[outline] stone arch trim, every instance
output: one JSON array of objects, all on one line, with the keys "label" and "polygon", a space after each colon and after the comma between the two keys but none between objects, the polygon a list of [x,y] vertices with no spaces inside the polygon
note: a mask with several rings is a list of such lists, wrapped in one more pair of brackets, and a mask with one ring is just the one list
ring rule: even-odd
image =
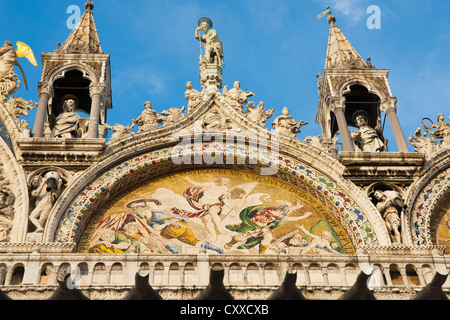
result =
[{"label": "stone arch trim", "polygon": [[433,169],[420,180],[413,187],[410,193],[408,204],[407,220],[405,223],[409,232],[407,235],[412,245],[433,245],[431,230],[432,223],[442,204],[442,200],[447,198],[450,193],[450,162],[446,168],[436,172]]},{"label": "stone arch trim", "polygon": [[[60,203],[54,208],[44,234],[44,241],[63,243],[77,243],[80,239],[85,228],[98,209],[102,207],[114,195],[135,185],[139,182],[151,179],[166,173],[181,170],[218,167],[257,173],[263,165],[273,162],[279,167],[277,178],[292,185],[306,189],[310,194],[323,203],[347,231],[355,248],[369,244],[388,245],[390,241],[384,222],[374,206],[369,201],[365,201],[364,195],[356,186],[338,176],[330,177],[319,170],[298,160],[291,156],[285,155],[274,158],[266,155],[262,155],[255,151],[244,150],[236,148],[235,160],[240,159],[261,159],[259,164],[230,167],[229,165],[217,166],[208,166],[204,163],[198,166],[188,165],[177,165],[173,162],[172,153],[173,148],[165,148],[147,152],[116,163],[112,163],[102,170],[97,168],[97,172],[89,172],[79,179],[80,184],[78,188],[69,188],[61,198],[65,199],[66,203]],[[191,149],[191,155],[199,154],[210,155],[214,152],[223,152],[223,149],[214,150],[214,144]],[[97,177],[88,181],[89,176]]]},{"label": "stone arch trim", "polygon": [[99,77],[94,70],[90,66],[77,63],[72,63],[66,64],[59,65],[50,71],[46,76],[46,80],[43,81],[53,83],[58,79],[63,78],[68,71],[77,70],[83,73],[83,77],[89,80],[93,83],[99,82]]},{"label": "stone arch trim", "polygon": [[28,188],[25,173],[21,166],[18,163],[12,151],[4,140],[0,138],[0,168],[2,168],[2,177],[8,182],[15,199],[14,204],[14,216],[13,225],[10,236],[10,242],[15,243],[26,242],[26,236],[28,225],[29,199],[28,192]]}]

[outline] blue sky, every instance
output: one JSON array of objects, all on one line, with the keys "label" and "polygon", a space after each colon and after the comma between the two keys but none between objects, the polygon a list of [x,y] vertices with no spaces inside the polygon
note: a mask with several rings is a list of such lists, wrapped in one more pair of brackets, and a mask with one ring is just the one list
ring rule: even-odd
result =
[{"label": "blue sky", "polygon": [[[450,51],[449,13],[450,2],[433,0],[428,1],[410,0],[381,1],[353,0],[223,0],[207,1],[183,0],[135,0],[127,2],[116,0],[94,0],[94,15],[103,51],[111,55],[112,75],[113,109],[108,112],[108,124],[129,124],[141,114],[145,101],[151,101],[158,112],[174,107],[179,108],[187,104],[184,95],[186,81],[192,81],[194,88],[200,91],[198,70],[199,44],[193,37],[199,17],[210,17],[223,42],[225,58],[224,85],[232,86],[235,80],[256,94],[255,102],[264,101],[266,108],[275,108],[275,114],[268,126],[286,105],[296,120],[309,121],[297,138],[304,140],[305,136],[322,134],[320,127],[315,121],[318,99],[316,74],[324,68],[329,26],[325,18],[317,22],[316,16],[329,5],[337,19],[337,24],[363,58],[371,57],[375,67],[390,69],[390,85],[394,95],[398,98],[398,113],[406,138],[420,126],[420,120],[425,117],[435,120],[438,113],[445,112],[447,121],[450,114],[450,64],[447,56]],[[0,10],[7,18],[0,21],[3,41],[24,42],[31,46],[39,63],[35,68],[24,59],[20,60],[29,81],[29,91],[22,87],[17,94],[27,99],[37,101],[37,87],[41,74],[40,53],[54,51],[58,42],[64,43],[70,32],[66,24],[71,15],[66,9],[71,5],[78,5],[84,11],[85,0],[8,1],[0,0]],[[366,10],[372,4],[381,8],[381,29],[370,30],[365,23],[370,16]],[[384,133],[390,140],[391,151],[397,151],[389,125]],[[31,128],[34,122],[34,111],[27,119]]]}]

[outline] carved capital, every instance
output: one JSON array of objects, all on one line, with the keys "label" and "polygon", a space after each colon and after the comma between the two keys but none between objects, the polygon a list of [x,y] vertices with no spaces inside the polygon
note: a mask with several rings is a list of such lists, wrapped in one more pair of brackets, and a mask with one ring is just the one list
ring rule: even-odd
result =
[{"label": "carved capital", "polygon": [[52,83],[46,82],[48,83],[39,82],[38,85],[38,95],[40,95],[44,93],[48,95],[50,97],[54,96],[54,88]]},{"label": "carved capital", "polygon": [[339,109],[345,110],[345,97],[332,97],[330,100],[330,110],[334,113]]},{"label": "carved capital", "polygon": [[392,110],[396,112],[397,108],[397,98],[395,98],[391,97],[382,101],[380,108],[380,111],[386,113]]},{"label": "carved capital", "polygon": [[103,83],[92,83],[89,88],[90,88],[90,95],[91,99],[94,95],[102,95],[106,87],[107,86]]}]

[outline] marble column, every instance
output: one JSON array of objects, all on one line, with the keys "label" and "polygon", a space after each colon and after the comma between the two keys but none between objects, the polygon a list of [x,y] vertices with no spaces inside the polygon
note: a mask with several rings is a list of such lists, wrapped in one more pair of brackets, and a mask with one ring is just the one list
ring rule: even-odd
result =
[{"label": "marble column", "polygon": [[91,108],[89,125],[88,136],[89,139],[95,139],[99,137],[100,114],[101,104],[101,100],[105,87],[105,85],[101,83],[92,83],[90,86],[90,96],[92,101]]},{"label": "marble column", "polygon": [[47,114],[49,99],[54,95],[52,84],[48,83],[48,84],[39,83],[38,88],[39,101],[35,119],[33,130],[33,136],[38,138],[43,137],[45,119]]},{"label": "marble column", "polygon": [[410,152],[402,129],[397,115],[396,99],[394,97],[388,101],[383,103],[381,111],[385,112],[389,120],[398,149],[398,151],[406,153]]},{"label": "marble column", "polygon": [[332,110],[335,114],[339,129],[341,137],[342,147],[342,151],[347,151],[354,152],[355,150],[353,140],[351,136],[345,114],[345,98],[339,98],[332,102]]}]

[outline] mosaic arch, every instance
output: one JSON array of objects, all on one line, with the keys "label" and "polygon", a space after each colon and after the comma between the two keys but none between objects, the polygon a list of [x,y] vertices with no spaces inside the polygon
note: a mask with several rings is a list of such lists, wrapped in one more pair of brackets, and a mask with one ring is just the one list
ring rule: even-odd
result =
[{"label": "mosaic arch", "polygon": [[[257,165],[249,165],[195,168],[175,165],[171,157],[172,148],[148,153],[128,160],[103,174],[74,199],[57,224],[53,241],[61,243],[77,243],[80,252],[117,253],[134,251],[183,253],[195,251],[199,247],[221,254],[226,252],[259,253],[271,252],[295,242],[298,251],[312,243],[322,243],[315,249],[336,254],[353,254],[357,246],[381,243],[376,230],[381,234],[380,221],[369,218],[355,201],[345,193],[339,184],[312,168],[286,157],[273,158],[259,154],[248,154],[246,150],[239,149],[233,150],[237,159],[259,158],[261,163],[276,161],[279,170],[276,175],[268,177],[259,175],[261,167]],[[217,201],[206,201],[205,190],[209,191],[219,183],[221,177],[226,181],[219,191],[208,197]],[[116,247],[107,244],[138,242],[134,249],[126,248],[126,243]],[[138,239],[152,239],[153,247],[139,243]],[[202,150],[192,150],[193,155],[206,151],[204,146]],[[180,234],[188,230],[185,239]],[[208,146],[208,153],[216,153]],[[176,227],[166,229],[169,224]]]},{"label": "mosaic arch", "polygon": [[[445,220],[448,214],[442,211],[449,206],[450,188],[450,168],[448,168],[429,181],[427,185],[422,189],[415,199],[410,212],[410,224],[412,240],[414,245],[432,245],[448,243],[446,233],[447,224]],[[447,199],[447,203],[443,203],[443,199]],[[439,227],[433,226],[435,224],[439,224]],[[436,229],[439,234],[435,233]]]}]

